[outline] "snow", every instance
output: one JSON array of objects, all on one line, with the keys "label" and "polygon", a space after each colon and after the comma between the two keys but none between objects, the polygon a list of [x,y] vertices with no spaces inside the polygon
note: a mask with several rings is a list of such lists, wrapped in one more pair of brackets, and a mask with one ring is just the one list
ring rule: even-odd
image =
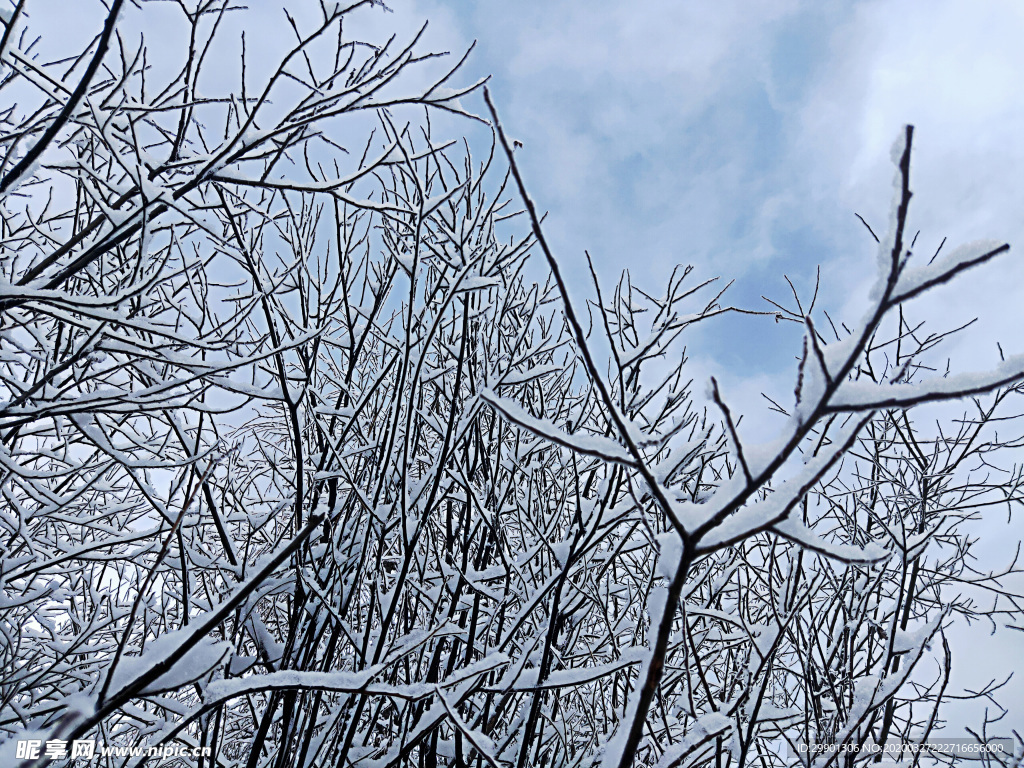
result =
[{"label": "snow", "polygon": [[428,216],[438,207],[459,192],[466,186],[466,182],[462,183],[423,202],[421,214],[424,217]]},{"label": "snow", "polygon": [[772,526],[773,530],[785,538],[807,548],[843,562],[869,565],[888,558],[891,553],[876,543],[870,542],[863,547],[833,542],[822,539],[801,521],[794,518],[789,518]]},{"label": "snow", "polygon": [[47,153],[44,151],[18,174],[0,196],[0,200],[4,199],[16,190],[22,184],[33,177],[39,169],[44,157]]},{"label": "snow", "polygon": [[459,97],[465,94],[466,90],[458,90],[445,86],[434,87],[429,97],[432,102],[444,102],[460,111],[465,111]]},{"label": "snow", "polygon": [[898,211],[902,196],[902,173],[899,168],[899,164],[906,146],[906,136],[905,131],[901,130],[891,148],[890,155],[893,164],[897,166],[893,179],[893,199],[889,209],[889,216],[886,234],[879,239],[877,254],[877,277],[874,285],[869,294],[869,299],[872,305],[876,305],[883,295],[892,267],[892,257],[898,226]]},{"label": "snow", "polygon": [[406,685],[394,685],[370,682],[381,671],[379,667],[372,667],[360,673],[285,670],[233,679],[221,679],[208,684],[204,691],[204,703],[222,702],[238,696],[260,691],[294,689],[321,690],[346,693],[365,692],[372,695],[390,696],[405,699],[419,699],[431,694],[434,688],[431,684],[422,683]]},{"label": "snow", "polygon": [[[837,744],[844,744],[860,726],[866,714],[880,703],[887,700],[901,688],[914,668],[913,662],[901,665],[900,669],[881,679],[876,673],[866,675],[855,681],[853,700],[846,722],[836,733],[831,742]],[[946,616],[945,612],[941,612],[913,635],[915,643],[906,651],[913,656],[920,656],[926,643],[939,629]],[[835,756],[824,753],[816,758],[813,765],[824,768]]]},{"label": "snow", "polygon": [[722,712],[709,712],[700,716],[692,726],[688,734],[680,741],[667,747],[664,753],[656,764],[656,768],[667,768],[681,763],[687,755],[716,738],[723,735],[731,729],[733,721],[729,716]]},{"label": "snow", "polygon": [[552,552],[557,560],[560,567],[564,568],[568,562],[570,554],[572,542],[569,540],[562,540],[551,545]]},{"label": "snow", "polygon": [[557,375],[563,372],[562,366],[554,365],[539,365],[522,371],[511,369],[503,373],[498,385],[503,386],[507,386],[525,383],[546,376],[553,375]]},{"label": "snow", "polygon": [[[831,446],[820,451],[764,498],[749,502],[706,533],[699,541],[699,548],[711,549],[746,537],[757,531],[772,529],[784,537],[843,561],[854,562],[873,562],[887,555],[884,551],[872,545],[864,549],[825,541],[820,539],[802,523],[789,518],[790,511],[819,477],[827,470],[843,451],[843,446],[853,438],[859,430],[859,424],[852,420],[833,434]],[[709,509],[705,518],[708,522],[733,496],[727,493],[719,503],[720,489],[712,502],[706,505]]]},{"label": "snow", "polygon": [[251,630],[266,663],[273,669],[277,669],[283,656],[284,648],[283,644],[276,641],[267,628],[265,624],[256,611],[250,607],[254,602],[253,598],[250,598],[247,612],[249,616],[247,624]]},{"label": "snow", "polygon": [[[892,163],[898,167],[906,148],[906,131],[905,128],[899,131],[896,138],[890,148],[889,158]],[[899,180],[899,175],[896,180]]]},{"label": "snow", "polygon": [[781,628],[778,625],[775,624],[759,629],[754,639],[753,645],[758,652],[759,656],[763,660],[768,658],[781,632]]},{"label": "snow", "polygon": [[896,630],[892,639],[892,652],[895,654],[903,654],[912,651],[916,649],[931,637],[928,626],[911,630]]},{"label": "snow", "polygon": [[509,399],[497,395],[490,389],[485,389],[480,392],[480,398],[492,406],[509,420],[530,431],[549,440],[579,453],[596,457],[616,463],[631,465],[635,463],[631,455],[619,444],[603,436],[590,434],[569,434],[546,422],[533,416],[517,403]]},{"label": "snow", "polygon": [[[233,653],[231,643],[203,637],[169,670],[140,692],[149,694],[164,691],[179,690],[193,681],[210,673],[227,662]],[[165,632],[155,639],[148,641],[142,654],[137,656],[122,656],[114,670],[109,689],[112,693],[125,687],[164,660],[181,645],[191,639],[194,633],[190,626],[181,629]]]},{"label": "snow", "polygon": [[459,283],[458,291],[470,291],[491,288],[499,285],[500,283],[498,279],[494,277],[487,277],[479,275],[467,278]]},{"label": "snow", "polygon": [[677,572],[682,553],[682,540],[678,533],[672,529],[657,536],[659,555],[656,566],[656,574],[665,579],[671,581]]},{"label": "snow", "polygon": [[[606,677],[630,666],[642,663],[648,654],[646,649],[634,646],[623,650],[618,659],[612,662],[597,665],[558,670],[549,673],[540,685],[548,689],[572,687],[586,684]],[[525,675],[516,685],[511,686],[510,690],[531,690],[539,684],[534,680],[527,680]]]},{"label": "snow", "polygon": [[912,383],[903,382],[880,384],[864,381],[845,382],[830,401],[829,408],[834,411],[857,411],[893,407],[905,407],[926,401],[959,397],[987,392],[1024,378],[1024,354],[1011,356],[989,371],[963,373]]},{"label": "snow", "polygon": [[894,293],[893,302],[905,301],[936,285],[946,282],[955,275],[965,270],[984,263],[1001,254],[1008,252],[1009,247],[1005,242],[994,240],[979,240],[959,247],[938,261],[922,266],[905,268],[899,277]]}]

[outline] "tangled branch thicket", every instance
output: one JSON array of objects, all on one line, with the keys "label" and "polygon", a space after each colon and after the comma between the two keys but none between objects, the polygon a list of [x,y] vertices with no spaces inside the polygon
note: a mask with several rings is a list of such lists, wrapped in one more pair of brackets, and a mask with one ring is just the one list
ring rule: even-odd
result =
[{"label": "tangled branch thicket", "polygon": [[[308,4],[320,17],[285,17],[296,42],[265,83],[240,80],[234,92],[202,96],[197,85],[216,57],[226,19],[243,12],[220,0],[179,3],[187,34],[177,71],[161,82],[145,48],[119,35],[119,15],[149,13],[114,0],[100,34],[74,58],[50,61],[37,55],[30,1],[3,16],[0,201],[0,749],[5,765],[48,763],[14,749],[29,740],[66,746],[64,763],[142,766],[148,756],[72,756],[71,744],[93,738],[102,748],[175,744],[206,748],[210,756],[174,757],[166,766],[554,766],[854,764],[875,759],[867,752],[798,753],[797,744],[922,743],[940,731],[953,652],[944,633],[958,619],[1021,626],[1016,564],[998,572],[974,563],[970,522],[988,507],[1012,509],[1022,500],[1020,467],[1000,469],[1020,440],[1011,419],[1024,361],[1013,357],[986,374],[935,376],[924,363],[941,338],[906,324],[903,306],[1008,248],[980,243],[920,265],[905,246],[912,128],[901,139],[892,229],[880,242],[879,276],[871,310],[850,334],[821,334],[803,305],[779,313],[805,326],[804,350],[783,433],[769,450],[741,445],[732,413],[713,382],[711,411],[694,405],[680,344],[693,326],[727,310],[713,285],[680,268],[660,295],[642,291],[625,275],[584,309],[573,306],[493,107],[488,121],[462,107],[481,86],[451,87],[459,68],[423,51],[421,37],[368,45],[346,32],[373,2]],[[914,421],[915,405],[969,397],[963,416],[931,432]],[[467,124],[492,126],[488,153],[439,135]],[[528,253],[547,258],[546,282],[527,280]]]}]

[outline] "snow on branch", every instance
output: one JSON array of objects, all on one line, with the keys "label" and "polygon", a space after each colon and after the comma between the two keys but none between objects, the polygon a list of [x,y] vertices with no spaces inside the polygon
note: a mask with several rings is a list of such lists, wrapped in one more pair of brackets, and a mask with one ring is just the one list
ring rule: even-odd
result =
[{"label": "snow on branch", "polygon": [[860,381],[844,383],[829,401],[826,410],[830,412],[855,412],[888,408],[906,408],[923,403],[960,398],[991,392],[999,388],[1013,385],[1024,379],[1024,355],[1015,355],[1009,357],[993,369],[983,372],[952,374],[942,378],[935,378],[918,382],[898,382],[878,384]]},{"label": "snow on branch", "polygon": [[940,260],[924,266],[905,268],[900,274],[890,303],[896,304],[909,300],[934,287],[948,282],[957,275],[973,267],[981,265],[1009,251],[1009,244],[988,240],[983,240],[961,246]]},{"label": "snow on branch", "polygon": [[600,435],[574,433],[570,434],[543,420],[533,416],[517,403],[485,389],[480,392],[480,398],[486,402],[512,422],[554,443],[578,453],[611,462],[631,466],[635,464],[634,460],[620,445]]}]

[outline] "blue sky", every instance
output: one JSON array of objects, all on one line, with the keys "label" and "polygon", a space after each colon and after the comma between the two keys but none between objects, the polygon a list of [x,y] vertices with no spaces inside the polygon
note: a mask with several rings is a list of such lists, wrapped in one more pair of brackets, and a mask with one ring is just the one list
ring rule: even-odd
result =
[{"label": "blue sky", "polygon": [[[695,264],[697,276],[737,280],[729,295],[736,306],[767,308],[759,296],[788,299],[784,272],[807,295],[821,266],[821,303],[836,320],[857,324],[874,278],[876,246],[853,213],[861,213],[881,235],[887,225],[893,178],[890,147],[905,123],[916,124],[910,226],[921,232],[917,252],[926,260],[946,236],[948,248],[979,238],[1005,239],[1013,246],[1009,257],[907,307],[933,330],[946,330],[978,316],[979,322],[945,348],[954,367],[984,369],[998,361],[997,340],[1007,353],[1024,351],[1024,265],[1024,45],[1024,6],[1018,2],[941,0],[718,2],[523,0],[514,3],[420,0],[411,5],[394,3],[395,21],[430,18],[435,39],[456,51],[477,40],[467,75],[488,75],[507,130],[525,144],[517,155],[536,203],[550,214],[545,228],[564,267],[576,274],[575,301],[589,297],[583,250],[593,255],[603,282],[610,283],[627,267],[639,285],[661,286],[675,263]],[[758,442],[771,438],[779,424],[764,408],[761,391],[790,403],[800,329],[759,318],[736,317],[710,325],[690,342],[691,368],[698,379],[715,373],[735,410],[746,414],[746,437]],[[1023,634],[979,627],[958,630],[954,685],[982,684],[1019,666]],[[983,551],[996,565],[1007,553],[997,545],[1020,539],[1013,525],[992,519],[983,528],[994,545]],[[976,708],[952,708],[949,737],[978,716]],[[1002,698],[1018,715],[1024,699],[1024,680],[1016,680]]]},{"label": "blue sky", "polygon": [[[537,204],[549,213],[545,228],[581,302],[590,295],[583,251],[589,251],[605,284],[629,267],[637,285],[659,287],[676,264],[694,264],[694,280],[716,276],[737,282],[726,296],[735,306],[768,310],[760,295],[788,300],[787,276],[807,295],[821,266],[821,302],[834,319],[856,324],[873,276],[875,247],[854,212],[884,231],[892,192],[889,148],[905,122],[916,124],[911,227],[921,230],[921,255],[930,255],[945,236],[951,247],[980,237],[1006,239],[1016,249],[998,265],[987,267],[956,288],[926,298],[911,310],[942,330],[980,315],[978,326],[949,347],[957,367],[986,367],[996,361],[996,338],[1007,352],[1023,350],[1019,291],[1024,275],[1016,250],[1024,249],[1024,93],[1024,6],[1013,0],[910,0],[718,2],[519,0],[513,3],[463,0],[395,0],[392,12],[360,11],[347,30],[377,41],[394,32],[403,40],[429,19],[426,46],[459,54],[477,41],[461,83],[487,75],[508,131],[525,144],[517,155]],[[768,437],[772,422],[763,420],[759,393],[788,394],[801,334],[794,325],[733,316],[713,323],[689,341],[693,368],[702,378],[713,373],[745,413],[757,439]],[[259,0],[236,23],[250,28],[250,79],[255,83],[286,43],[279,1]],[[181,13],[168,2],[147,2],[144,13],[126,11],[123,26],[129,33],[146,27],[153,60],[177,61]],[[34,26],[61,20],[55,40],[88,39],[103,20],[99,1],[33,0]],[[221,34],[221,66],[208,69],[203,89],[218,93],[237,83],[236,30]],[[288,3],[297,15],[316,14],[317,0]],[[161,46],[151,32],[157,27],[168,42]],[[469,108],[486,111],[480,99]]]},{"label": "blue sky", "polygon": [[[802,291],[812,287],[817,265],[822,267],[822,302],[834,317],[855,324],[873,275],[875,247],[854,212],[884,231],[891,197],[890,145],[906,121],[917,126],[911,223],[921,230],[921,248],[930,255],[946,235],[950,245],[981,237],[1003,238],[1024,247],[1021,217],[1024,107],[1018,73],[1023,71],[1024,6],[1009,2],[688,2],[527,1],[514,3],[422,0],[411,5],[393,4],[396,20],[430,18],[434,38],[456,51],[478,40],[467,75],[491,74],[492,88],[508,130],[526,144],[519,156],[535,200],[550,213],[546,229],[565,265],[578,272],[584,267],[583,250],[588,249],[607,283],[628,266],[638,284],[658,285],[677,263],[693,263],[699,275],[737,280],[729,296],[738,306],[766,308],[759,295],[787,299],[786,273]],[[746,403],[762,388],[787,391],[800,341],[796,329],[768,321],[738,318],[722,321],[694,342],[695,363],[722,376]],[[1024,276],[1013,254],[1005,263],[973,276],[969,285],[923,301],[919,317],[931,319],[934,304],[943,324],[984,314],[977,334],[958,345],[965,366],[995,361],[994,335],[1009,349],[1019,350],[1017,286]]]}]

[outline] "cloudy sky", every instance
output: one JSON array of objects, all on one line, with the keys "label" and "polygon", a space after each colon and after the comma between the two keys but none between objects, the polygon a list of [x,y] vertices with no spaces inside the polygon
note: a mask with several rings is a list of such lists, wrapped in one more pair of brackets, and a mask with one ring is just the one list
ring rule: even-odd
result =
[{"label": "cloudy sky", "polygon": [[[997,340],[1007,352],[1024,351],[1024,269],[1020,255],[1024,250],[1024,5],[1017,0],[699,1],[638,0],[630,4],[605,0],[391,0],[392,14],[376,11],[357,22],[370,34],[396,31],[406,37],[429,19],[428,45],[459,53],[477,41],[462,82],[487,75],[507,130],[525,144],[517,155],[537,204],[549,213],[545,228],[565,269],[576,275],[572,286],[578,303],[588,297],[583,250],[589,250],[606,284],[629,267],[637,284],[659,287],[676,264],[694,264],[698,280],[714,276],[737,281],[728,295],[736,306],[768,310],[760,295],[787,301],[786,274],[809,297],[818,266],[822,275],[820,303],[837,320],[856,325],[874,276],[876,248],[854,213],[859,213],[882,234],[892,195],[891,145],[906,122],[916,125],[910,230],[920,230],[918,257],[926,260],[947,236],[949,248],[977,238],[1006,239],[1013,248],[1004,260],[918,302],[908,310],[938,332],[978,317],[979,322],[946,349],[957,368],[986,368],[998,360]],[[778,425],[763,407],[760,391],[790,402],[800,329],[765,318],[722,319],[689,341],[695,376],[717,375],[736,410],[744,412],[748,437],[765,440]],[[37,0],[42,17],[61,21],[62,35],[94,34],[102,9],[95,3]],[[249,0],[257,24],[255,68],[271,60],[281,21],[280,1]],[[1019,661],[1023,643],[1011,637],[965,658],[960,669],[997,675]],[[178,16],[169,3],[146,5],[147,18]],[[238,67],[229,48],[224,49],[224,72]],[[317,5],[310,1],[288,3],[292,11]],[[1024,702],[1024,685],[1013,695]]]},{"label": "cloudy sky", "polygon": [[[889,150],[906,122],[916,125],[910,222],[920,258],[929,259],[945,236],[949,248],[977,238],[1005,239],[1013,247],[1008,257],[908,307],[908,314],[941,332],[978,317],[977,323],[945,349],[956,367],[986,368],[998,361],[997,340],[1007,353],[1024,351],[1024,265],[1024,45],[1024,5],[1011,0],[912,0],[720,2],[525,0],[509,3],[457,0],[419,0],[413,4],[392,3],[400,26],[429,17],[433,39],[457,52],[478,41],[466,78],[487,75],[507,130],[525,144],[517,155],[537,204],[549,212],[546,230],[563,265],[576,273],[576,301],[588,298],[584,249],[593,256],[602,280],[610,283],[627,267],[639,285],[661,286],[675,264],[694,264],[697,276],[733,280],[732,304],[767,310],[761,295],[788,300],[787,274],[808,297],[821,267],[821,304],[834,319],[857,324],[874,277],[876,246],[854,214],[859,213],[882,235],[887,225],[894,171]],[[761,318],[734,317],[711,326],[689,343],[696,374],[715,374],[746,417],[750,439],[767,439],[779,425],[762,406],[761,391],[790,402],[800,329]],[[953,684],[984,683],[1019,666],[1024,634],[1005,631],[990,639],[988,627],[976,627],[954,638],[973,652],[957,656]],[[1013,542],[1020,535],[1003,521],[986,521],[987,536]],[[1016,680],[1003,698],[1018,715],[1024,707],[1024,680]],[[978,711],[958,709],[946,735],[960,735]],[[995,547],[982,551],[994,557],[1005,553]]]},{"label": "cloudy sky", "polygon": [[[628,4],[599,0],[392,0],[392,14],[377,9],[358,13],[346,31],[378,41],[392,33],[405,40],[429,19],[425,46],[460,53],[477,41],[461,82],[487,76],[507,130],[525,144],[517,155],[535,201],[549,213],[545,228],[581,302],[588,296],[584,251],[589,251],[605,284],[629,267],[637,285],[660,287],[677,263],[695,265],[695,280],[717,276],[736,281],[726,298],[747,309],[771,309],[761,296],[789,302],[788,276],[804,297],[811,295],[818,267],[822,275],[819,306],[851,326],[859,321],[876,263],[874,242],[854,214],[859,213],[881,233],[887,225],[894,170],[888,150],[906,122],[916,125],[910,228],[919,232],[918,259],[928,259],[945,236],[950,248],[976,238],[1006,239],[1014,247],[1009,256],[907,309],[937,332],[978,317],[975,328],[947,347],[956,368],[986,367],[997,360],[997,339],[1007,352],[1024,351],[1021,333],[1024,235],[1024,93],[1024,5],[1014,0],[862,0],[674,2],[643,0]],[[714,373],[744,406],[753,435],[766,438],[769,425],[760,418],[760,392],[789,393],[801,332],[794,324],[732,316],[706,328],[689,342],[695,371]],[[33,28],[49,30],[45,41],[75,51],[96,32],[104,17],[100,1],[33,0]],[[254,83],[291,41],[277,0],[260,0],[225,25],[249,28],[249,77]],[[152,62],[179,63],[185,27],[173,2],[145,2],[142,12],[129,7],[120,27],[128,37],[145,30]],[[218,67],[208,67],[201,88],[219,92],[236,86],[238,29],[219,34]],[[287,5],[298,16],[317,14],[318,0],[301,0]],[[480,99],[467,107],[485,112]]]},{"label": "cloudy sky", "polygon": [[[881,231],[886,226],[893,171],[888,150],[905,122],[917,125],[912,222],[929,257],[944,236],[952,246],[977,237],[1004,238],[1024,246],[1021,216],[1024,118],[1022,93],[1024,6],[1013,2],[644,2],[470,2],[437,0],[416,9],[461,43],[479,41],[473,70],[493,75],[492,87],[510,131],[526,144],[521,156],[533,195],[550,214],[548,229],[565,263],[580,269],[587,248],[607,281],[628,266],[639,283],[658,284],[676,263],[693,263],[701,275],[736,279],[732,302],[750,308],[767,308],[760,295],[784,300],[790,292],[782,274],[806,291],[821,265],[823,303],[833,316],[854,324],[873,273],[875,248],[855,211]],[[784,325],[738,318],[721,324],[698,352],[707,365],[744,378],[733,386],[791,374],[800,335]],[[1014,257],[941,297],[942,322],[984,315],[986,334],[1017,350],[1015,287],[1024,275]]]}]

